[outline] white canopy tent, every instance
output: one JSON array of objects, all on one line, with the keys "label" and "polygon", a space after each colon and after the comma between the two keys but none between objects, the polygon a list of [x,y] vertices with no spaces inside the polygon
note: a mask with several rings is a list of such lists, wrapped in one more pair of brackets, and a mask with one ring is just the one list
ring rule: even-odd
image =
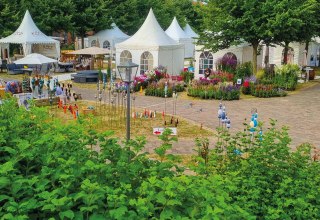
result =
[{"label": "white canopy tent", "polygon": [[131,37],[125,41],[121,43],[116,44],[116,64],[119,65],[119,64],[129,60],[135,63],[140,64],[139,68],[139,72],[142,73],[147,70],[151,70],[156,67],[160,65],[166,67],[169,74],[178,75],[184,66],[184,46],[178,43],[167,35],[163,30],[157,21],[154,14],[151,8],[146,19],[143,24],[137,32]]},{"label": "white canopy tent", "polygon": [[198,34],[197,35],[188,23],[187,23],[184,29],[185,34],[190,38],[191,38],[195,39],[193,38],[197,38],[199,37]]},{"label": "white canopy tent", "polygon": [[[60,42],[49,37],[42,33],[35,24],[28,10],[27,10],[21,23],[17,30],[9,36],[5,38],[0,39],[0,45],[2,52],[2,54],[9,54],[9,43],[16,44],[22,44],[24,56],[33,53],[40,53],[50,57],[56,58],[60,58]],[[7,49],[6,53],[3,51]]]},{"label": "white canopy tent", "polygon": [[115,48],[115,44],[118,43],[122,42],[128,39],[131,36],[129,36],[121,31],[114,22],[113,24],[112,22],[111,29],[108,29],[100,31],[94,35],[88,37],[89,45],[90,46],[95,46],[104,48],[112,50],[116,49]]},{"label": "white canopy tent", "polygon": [[172,22],[168,28],[165,33],[173,39],[178,43],[183,44],[185,48],[185,53],[184,57],[186,58],[193,57],[194,55],[194,46],[192,38],[188,37],[182,29],[179,24],[176,18],[175,16]]},{"label": "white canopy tent", "polygon": [[14,61],[15,64],[19,64],[36,65],[40,65],[50,63],[55,63],[59,62],[55,59],[50,58],[43,55],[42,54],[32,53],[16,61]]}]

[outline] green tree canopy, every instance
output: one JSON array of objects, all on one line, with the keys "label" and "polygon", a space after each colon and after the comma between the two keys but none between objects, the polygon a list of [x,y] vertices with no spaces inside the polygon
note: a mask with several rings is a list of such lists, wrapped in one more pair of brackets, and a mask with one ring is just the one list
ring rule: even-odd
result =
[{"label": "green tree canopy", "polygon": [[109,28],[111,24],[111,18],[108,13],[107,6],[108,1],[98,0],[94,1],[78,0],[72,0],[75,7],[75,9],[72,15],[72,23],[74,24],[73,28],[78,35],[82,38],[82,46],[83,44],[83,39],[86,35],[88,31],[94,31],[96,32],[106,28]]},{"label": "green tree canopy", "polygon": [[317,35],[317,30],[319,27],[318,19],[319,15],[317,9],[319,9],[319,3],[315,0],[284,0],[280,1],[276,1],[271,4],[269,8],[273,18],[269,20],[268,28],[272,35],[273,42],[280,45],[285,47],[284,52],[284,58],[283,62],[287,64],[287,56],[290,42],[304,42],[308,44],[311,40],[311,38]]},{"label": "green tree canopy", "polygon": [[247,42],[251,44],[253,48],[253,69],[255,73],[257,69],[257,50],[260,43],[268,35],[267,22],[269,18],[269,13],[267,13],[265,5],[269,2],[265,0],[260,1],[250,0],[213,0],[209,2],[207,7],[205,7],[204,28],[206,31],[202,32],[200,43],[204,44],[206,48],[210,48],[214,51],[227,48],[233,45],[237,45],[243,42]]},{"label": "green tree canopy", "polygon": [[17,27],[18,27],[19,23],[20,14],[18,10],[16,10],[18,7],[18,1],[16,0],[3,0],[1,1],[0,2],[0,38],[3,37],[5,37],[13,33]]},{"label": "green tree canopy", "polygon": [[72,20],[73,14],[74,9],[75,11],[75,6],[71,0],[59,1],[61,0],[21,0],[20,11],[21,16],[22,14],[21,20],[26,10],[29,10],[32,17],[34,21],[41,31],[48,35],[52,35],[53,32],[68,31],[72,30],[73,26]]}]

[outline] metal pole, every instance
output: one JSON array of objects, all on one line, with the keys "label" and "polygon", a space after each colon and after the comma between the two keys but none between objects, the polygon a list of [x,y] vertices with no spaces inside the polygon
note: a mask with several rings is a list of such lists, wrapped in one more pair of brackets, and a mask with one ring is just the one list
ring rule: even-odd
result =
[{"label": "metal pole", "polygon": [[131,70],[128,70],[127,68],[128,73],[127,71],[128,76],[127,89],[127,113],[126,118],[127,116],[126,121],[126,133],[127,143],[130,139],[130,92],[131,76]]}]

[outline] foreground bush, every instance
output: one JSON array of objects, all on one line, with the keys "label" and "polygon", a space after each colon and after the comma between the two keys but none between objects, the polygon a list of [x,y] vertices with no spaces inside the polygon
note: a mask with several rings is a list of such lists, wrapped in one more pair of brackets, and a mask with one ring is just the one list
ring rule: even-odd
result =
[{"label": "foreground bush", "polygon": [[197,175],[183,175],[183,169],[174,162],[175,157],[166,153],[174,139],[169,136],[167,130],[160,138],[163,143],[154,150],[160,160],[150,160],[146,153],[141,153],[145,143],[145,138],[138,138],[126,144],[120,144],[119,140],[111,137],[111,132],[99,133],[92,129],[92,118],[65,125],[60,121],[52,119],[46,109],[33,108],[29,111],[17,108],[14,100],[8,100],[0,108],[0,219],[153,219],[254,219],[258,218],[279,219],[316,219],[320,214],[319,181],[319,163],[310,161],[310,148],[306,145],[291,153],[289,148],[290,140],[286,129],[278,131],[273,125],[262,137],[258,137],[251,143],[249,134],[242,132],[233,137],[222,131],[215,149],[208,152],[205,161],[200,156],[194,159],[194,169]]}]

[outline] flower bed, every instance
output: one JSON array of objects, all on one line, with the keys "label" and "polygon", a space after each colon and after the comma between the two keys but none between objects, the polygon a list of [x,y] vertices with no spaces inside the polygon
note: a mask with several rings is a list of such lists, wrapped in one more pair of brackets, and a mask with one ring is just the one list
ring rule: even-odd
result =
[{"label": "flower bed", "polygon": [[[150,96],[165,97],[165,85],[166,81],[162,80],[158,82],[153,82],[148,85],[145,90],[145,94],[146,96]],[[167,97],[172,97],[173,93],[173,91],[180,92],[184,91],[184,87],[183,83],[178,82],[176,83],[171,82],[167,82],[168,87],[167,92]]]},{"label": "flower bed", "polygon": [[158,66],[152,70],[147,71],[143,74],[139,75],[140,76],[135,77],[133,85],[135,91],[139,91],[141,87],[143,89],[147,88],[148,85],[153,82],[157,82],[164,78],[169,78],[169,74],[167,72],[166,68],[162,66]]},{"label": "flower bed", "polygon": [[212,85],[194,86],[188,88],[188,96],[197,97],[204,99],[214,99],[233,100],[239,100],[240,96],[240,86],[230,84],[228,85],[218,84],[220,85],[214,85],[210,84]]},{"label": "flower bed", "polygon": [[260,84],[256,85],[252,85],[251,88],[251,94],[256,97],[264,98],[275,97],[279,97],[286,96],[287,94],[285,91],[280,88],[276,87],[275,87],[272,85],[265,85]]}]

